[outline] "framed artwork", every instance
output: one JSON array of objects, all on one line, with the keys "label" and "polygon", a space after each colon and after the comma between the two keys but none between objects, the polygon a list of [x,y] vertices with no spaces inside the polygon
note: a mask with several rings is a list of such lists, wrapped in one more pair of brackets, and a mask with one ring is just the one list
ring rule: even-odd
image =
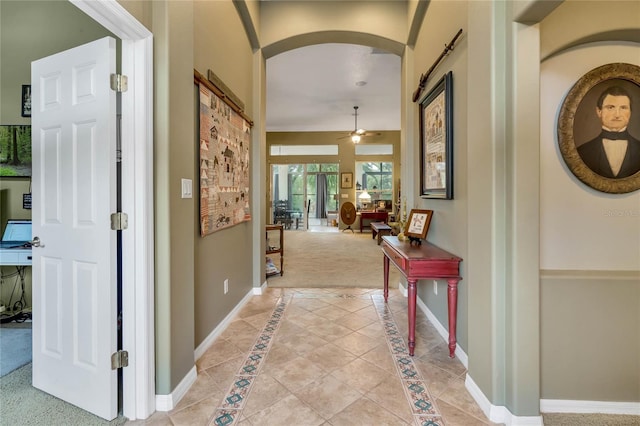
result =
[{"label": "framed artwork", "polygon": [[343,172],[345,173],[341,173],[341,188],[344,189],[349,189],[353,188],[353,173],[349,172]]},{"label": "framed artwork", "polygon": [[412,209],[410,212],[409,218],[405,226],[404,234],[409,237],[412,237],[418,239],[425,239],[427,234],[433,213],[433,210],[428,210]]},{"label": "framed artwork", "polygon": [[421,174],[421,190],[420,194],[422,198],[453,199],[453,129],[452,114],[453,108],[452,73],[450,70],[420,102]]},{"label": "framed artwork", "polygon": [[581,182],[600,192],[620,194],[632,192],[640,189],[640,109],[631,105],[640,105],[640,66],[624,63],[614,63],[601,66],[590,71],[581,77],[568,92],[560,108],[557,130],[559,149],[563,159],[569,169]]},{"label": "framed artwork", "polygon": [[31,102],[32,97],[31,94],[31,85],[22,85],[21,109],[21,117],[31,117],[31,111],[32,107]]},{"label": "framed artwork", "polygon": [[199,86],[199,142],[200,166],[199,170],[200,180],[200,229],[202,237],[247,221],[251,221],[250,196],[250,173],[251,169],[250,158],[251,124],[248,122],[219,97],[206,85],[201,82]]},{"label": "framed artwork", "polygon": [[32,162],[31,125],[0,125],[0,177],[31,177]]}]

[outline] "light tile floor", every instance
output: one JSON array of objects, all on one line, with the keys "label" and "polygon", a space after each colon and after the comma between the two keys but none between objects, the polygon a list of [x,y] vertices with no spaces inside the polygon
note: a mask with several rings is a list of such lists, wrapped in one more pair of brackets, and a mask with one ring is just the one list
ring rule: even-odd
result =
[{"label": "light tile floor", "polygon": [[407,299],[397,290],[390,289],[389,301],[385,305],[381,290],[343,288],[321,289],[288,289],[270,288],[262,295],[253,297],[201,358],[197,361],[198,379],[173,411],[166,413],[156,413],[147,420],[126,423],[152,425],[232,425],[247,426],[280,425],[292,426],[315,425],[379,425],[466,426],[491,424],[464,387],[466,370],[459,360],[449,358],[447,344],[420,311],[417,316],[415,357],[409,357],[406,346],[407,330]]}]

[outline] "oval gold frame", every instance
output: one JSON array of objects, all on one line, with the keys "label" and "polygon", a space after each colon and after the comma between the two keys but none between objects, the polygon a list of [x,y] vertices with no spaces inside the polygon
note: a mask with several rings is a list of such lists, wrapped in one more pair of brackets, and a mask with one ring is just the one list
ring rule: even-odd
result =
[{"label": "oval gold frame", "polygon": [[[618,179],[606,178],[595,173],[585,164],[578,153],[574,138],[574,122],[576,111],[586,94],[599,83],[612,79],[620,79],[627,80],[640,86],[640,66],[624,63],[612,63],[593,69],[580,78],[568,93],[562,105],[558,119],[558,141],[560,151],[565,162],[573,174],[581,181],[592,188],[602,192],[617,194],[629,193],[640,189],[640,172],[628,177]],[[635,105],[632,113],[638,114],[639,105]]]}]

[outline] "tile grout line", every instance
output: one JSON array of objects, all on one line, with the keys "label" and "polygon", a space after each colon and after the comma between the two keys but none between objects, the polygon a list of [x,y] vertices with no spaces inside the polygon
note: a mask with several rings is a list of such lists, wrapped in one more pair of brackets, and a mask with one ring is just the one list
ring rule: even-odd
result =
[{"label": "tile grout line", "polygon": [[436,407],[435,401],[430,394],[427,384],[416,367],[412,356],[410,356],[406,345],[395,320],[392,312],[382,295],[371,295],[374,307],[382,323],[387,343],[406,397],[412,411],[415,424],[419,426],[444,426],[444,420]]},{"label": "tile grout line", "polygon": [[281,295],[269,319],[263,328],[248,354],[245,361],[236,374],[230,387],[222,401],[214,412],[209,424],[217,426],[230,426],[238,422],[253,385],[263,365],[263,363],[273,342],[273,339],[281,324],[284,312],[288,304],[292,299],[292,295]]}]

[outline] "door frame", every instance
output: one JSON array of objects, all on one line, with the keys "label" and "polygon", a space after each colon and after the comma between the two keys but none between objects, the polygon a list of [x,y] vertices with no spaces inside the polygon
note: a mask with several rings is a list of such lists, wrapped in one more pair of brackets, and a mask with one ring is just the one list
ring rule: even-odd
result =
[{"label": "door frame", "polygon": [[122,73],[128,77],[128,91],[132,96],[122,95],[122,163],[122,211],[128,214],[128,229],[122,232],[122,293],[123,305],[122,312],[123,334],[123,349],[129,352],[129,366],[123,369],[123,415],[131,420],[148,418],[155,410],[154,282],[153,137],[153,34],[115,0],[68,0],[73,4],[120,39],[122,43]]}]

